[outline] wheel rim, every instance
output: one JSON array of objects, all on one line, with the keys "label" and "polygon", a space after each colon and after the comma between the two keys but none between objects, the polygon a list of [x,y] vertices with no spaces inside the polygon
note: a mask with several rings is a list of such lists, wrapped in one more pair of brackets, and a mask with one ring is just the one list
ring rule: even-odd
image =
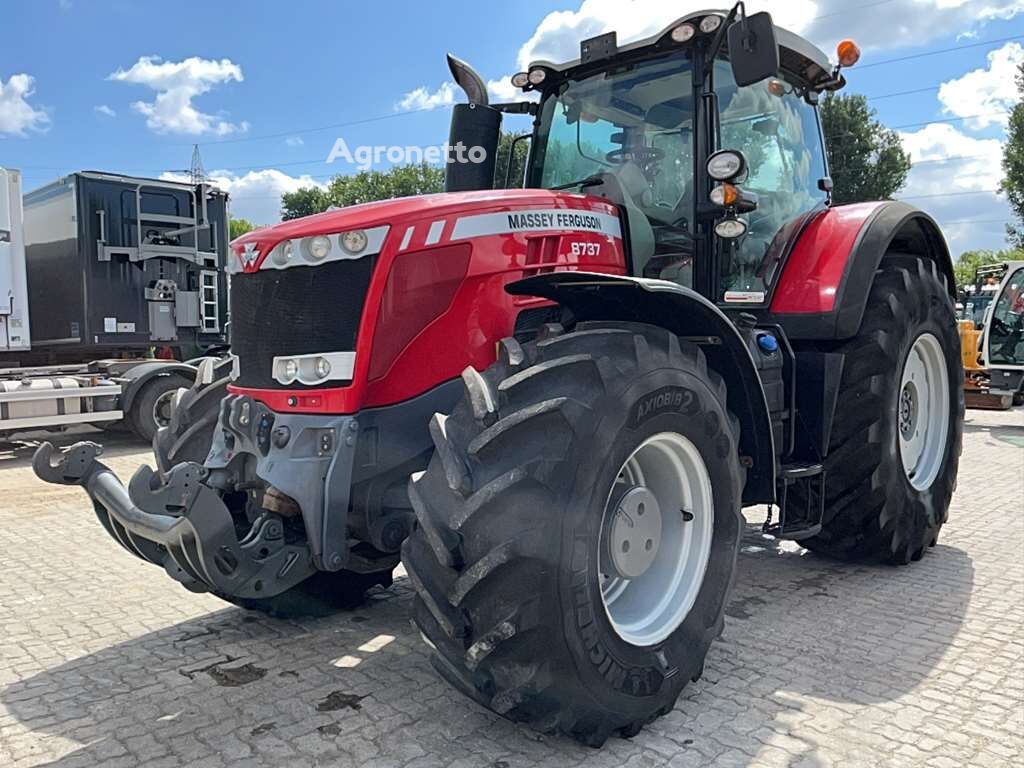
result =
[{"label": "wheel rim", "polygon": [[621,639],[638,647],[660,643],[677,629],[691,610],[699,594],[710,555],[714,520],[712,485],[707,468],[696,446],[682,434],[665,432],[649,437],[633,452],[620,469],[603,514],[598,558],[603,606],[613,628]]},{"label": "wheel rim", "polygon": [[943,464],[949,421],[950,394],[945,357],[940,343],[934,335],[926,332],[916,339],[905,360],[897,404],[897,423],[899,446],[902,465],[908,480],[915,489],[924,490],[934,482]]},{"label": "wheel rim", "polygon": [[152,409],[152,414],[153,421],[157,428],[168,426],[173,404],[178,393],[177,389],[162,393],[154,402]]}]

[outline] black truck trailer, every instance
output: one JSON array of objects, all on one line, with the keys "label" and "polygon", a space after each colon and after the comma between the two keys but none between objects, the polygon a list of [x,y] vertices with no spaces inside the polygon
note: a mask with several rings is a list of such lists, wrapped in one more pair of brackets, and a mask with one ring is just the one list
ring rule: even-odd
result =
[{"label": "black truck trailer", "polygon": [[224,267],[229,243],[228,194],[207,183],[195,184],[90,171],[72,173],[21,198],[19,173],[3,170],[5,213],[10,248],[0,255],[0,278],[9,271],[7,301],[0,301],[0,434],[30,429],[62,427],[78,423],[108,424],[122,422],[148,440],[167,417],[176,389],[189,386],[197,377],[196,359],[215,354],[225,347],[227,332],[227,287]]}]

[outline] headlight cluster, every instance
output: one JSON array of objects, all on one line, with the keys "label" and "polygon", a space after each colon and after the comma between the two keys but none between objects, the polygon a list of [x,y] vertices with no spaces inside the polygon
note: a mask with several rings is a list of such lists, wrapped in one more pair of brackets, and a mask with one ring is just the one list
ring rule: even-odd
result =
[{"label": "headlight cluster", "polygon": [[260,269],[283,269],[299,266],[309,266],[346,259],[356,259],[379,253],[389,227],[385,225],[369,229],[356,229],[334,234],[323,234],[282,241],[275,246],[261,264]]},{"label": "headlight cluster", "polygon": [[317,385],[332,380],[350,380],[353,374],[355,359],[355,352],[325,352],[325,353],[291,356],[280,356],[273,359],[272,373],[275,380],[284,385],[288,385],[298,382],[305,385]]},{"label": "headlight cluster", "polygon": [[697,24],[693,21],[689,21],[678,25],[671,30],[670,35],[672,41],[678,43],[684,43],[689,41],[695,37],[698,31],[704,34],[711,34],[717,31],[723,22],[723,17],[717,14],[713,14],[703,17]]}]

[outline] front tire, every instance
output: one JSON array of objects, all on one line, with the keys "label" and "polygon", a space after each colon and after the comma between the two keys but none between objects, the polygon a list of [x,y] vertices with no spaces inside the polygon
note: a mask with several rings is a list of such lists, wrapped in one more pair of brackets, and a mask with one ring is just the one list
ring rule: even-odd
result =
[{"label": "front tire", "polygon": [[[955,487],[961,445],[964,404],[961,356],[953,303],[933,261],[911,256],[889,255],[884,259],[875,278],[858,335],[844,345],[845,360],[828,455],[825,460],[826,479],[825,510],[821,534],[800,542],[811,550],[843,559],[878,559],[902,565],[920,559],[928,548],[935,545]],[[794,503],[802,503],[798,488]]]},{"label": "front tire", "polygon": [[[409,489],[419,525],[403,547],[403,561],[416,592],[414,619],[433,649],[433,665],[453,686],[499,714],[546,731],[559,731],[595,747],[616,731],[628,736],[672,708],[685,683],[700,676],[708,646],[722,631],[724,607],[733,576],[741,528],[740,505],[743,477],[737,452],[738,424],[727,412],[725,386],[696,347],[659,328],[635,324],[584,323],[572,332],[521,346],[511,339],[503,340],[498,362],[482,374],[467,368],[465,397],[449,418],[436,414],[430,428],[437,449],[426,471],[414,476]],[[628,543],[636,553],[647,544],[647,559],[620,563],[613,555]],[[644,499],[661,523],[657,533],[640,522]],[[618,525],[625,513],[637,526]],[[698,545],[684,543],[688,528]]]}]

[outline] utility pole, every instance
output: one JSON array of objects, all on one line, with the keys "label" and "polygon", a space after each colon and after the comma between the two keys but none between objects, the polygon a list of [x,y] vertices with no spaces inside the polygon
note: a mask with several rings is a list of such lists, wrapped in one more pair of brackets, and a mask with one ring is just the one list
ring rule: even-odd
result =
[{"label": "utility pole", "polygon": [[207,178],[205,170],[203,166],[200,150],[198,144],[194,144],[190,172],[192,185],[196,185],[206,182]]}]

